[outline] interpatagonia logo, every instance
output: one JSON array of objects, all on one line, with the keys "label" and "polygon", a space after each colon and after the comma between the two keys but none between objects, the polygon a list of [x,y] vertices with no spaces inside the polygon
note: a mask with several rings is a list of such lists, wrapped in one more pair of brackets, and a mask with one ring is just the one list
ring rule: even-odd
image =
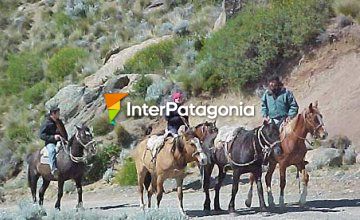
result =
[{"label": "interpatagonia logo", "polygon": [[120,112],[121,106],[120,101],[127,96],[128,96],[128,93],[105,93],[104,96],[106,104],[108,110],[109,122],[110,124],[115,125],[115,119],[119,112]]}]

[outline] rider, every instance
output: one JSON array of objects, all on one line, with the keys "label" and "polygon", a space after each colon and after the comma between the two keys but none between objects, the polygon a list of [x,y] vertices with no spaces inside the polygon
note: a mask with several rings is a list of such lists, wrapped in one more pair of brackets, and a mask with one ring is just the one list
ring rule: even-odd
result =
[{"label": "rider", "polygon": [[177,106],[176,110],[172,111],[169,112],[169,115],[166,115],[165,117],[168,123],[167,126],[168,133],[169,132],[174,135],[177,135],[179,129],[181,125],[185,125],[185,127],[188,127],[189,124],[187,115],[181,116],[180,115],[178,112],[178,108],[183,104],[183,94],[180,92],[174,92],[172,95],[172,100]]},{"label": "rider", "polygon": [[[282,126],[283,122],[287,123],[294,117],[298,114],[298,105],[292,92],[288,90],[284,87],[282,82],[280,81],[279,77],[275,76],[269,80],[268,88],[263,95],[261,99],[261,111],[263,119],[268,122],[272,121],[280,128]],[[281,154],[281,149],[274,149],[276,154]]]},{"label": "rider", "polygon": [[49,158],[49,162],[51,170],[52,175],[56,176],[58,175],[58,171],[56,165],[56,146],[57,142],[61,140],[61,138],[65,139],[67,142],[68,136],[68,135],[64,126],[63,122],[59,119],[60,115],[60,110],[57,105],[52,105],[54,106],[51,106],[48,114],[47,114],[45,119],[40,129],[39,135],[41,139],[45,141],[46,149],[48,150]]}]

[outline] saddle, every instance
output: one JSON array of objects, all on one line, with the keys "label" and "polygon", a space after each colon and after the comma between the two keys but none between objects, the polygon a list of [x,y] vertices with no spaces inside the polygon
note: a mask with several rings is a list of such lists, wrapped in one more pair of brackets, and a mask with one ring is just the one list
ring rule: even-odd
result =
[{"label": "saddle", "polygon": [[232,143],[234,140],[237,134],[242,130],[244,130],[244,128],[243,127],[235,126],[224,126],[219,129],[218,134],[214,141],[215,150],[216,149],[220,149],[226,146],[227,147],[231,147]]},{"label": "saddle", "polygon": [[[41,150],[40,153],[40,162],[41,164],[50,165],[49,160],[49,156],[48,151],[45,145]],[[62,147],[61,142],[57,142],[56,147],[56,157],[57,157],[59,152],[61,148]]]},{"label": "saddle", "polygon": [[147,146],[147,150],[149,150],[151,152],[152,160],[153,161],[164,145],[165,141],[170,140],[170,143],[172,143],[174,139],[174,135],[169,132],[165,132],[165,134],[161,135],[153,135],[148,139]]}]

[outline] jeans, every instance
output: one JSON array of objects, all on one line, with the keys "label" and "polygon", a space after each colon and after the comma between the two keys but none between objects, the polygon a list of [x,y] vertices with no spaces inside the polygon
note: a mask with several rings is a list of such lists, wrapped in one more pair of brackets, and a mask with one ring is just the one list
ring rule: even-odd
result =
[{"label": "jeans", "polygon": [[56,166],[56,145],[52,143],[50,143],[46,145],[46,148],[48,152],[49,160],[50,167],[52,171],[57,169]]}]

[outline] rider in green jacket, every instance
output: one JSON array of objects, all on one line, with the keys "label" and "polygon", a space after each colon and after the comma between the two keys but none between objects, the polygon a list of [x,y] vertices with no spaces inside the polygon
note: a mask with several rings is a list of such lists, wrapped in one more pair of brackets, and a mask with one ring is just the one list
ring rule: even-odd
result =
[{"label": "rider in green jacket", "polygon": [[[269,80],[269,84],[268,88],[263,95],[261,101],[261,109],[262,117],[268,122],[273,121],[279,128],[283,122],[287,123],[291,119],[297,115],[299,107],[292,92],[283,87],[283,85],[279,78],[280,77],[274,77]],[[276,153],[281,154],[280,149],[275,149]]]},{"label": "rider in green jacket", "polygon": [[261,102],[262,100],[261,108],[262,116],[265,120],[269,121],[272,119],[279,128],[281,123],[285,121],[287,122],[298,114],[298,110],[299,108],[294,96],[292,92],[283,87],[282,83],[277,76],[269,80],[269,88],[265,92],[262,97]]}]

